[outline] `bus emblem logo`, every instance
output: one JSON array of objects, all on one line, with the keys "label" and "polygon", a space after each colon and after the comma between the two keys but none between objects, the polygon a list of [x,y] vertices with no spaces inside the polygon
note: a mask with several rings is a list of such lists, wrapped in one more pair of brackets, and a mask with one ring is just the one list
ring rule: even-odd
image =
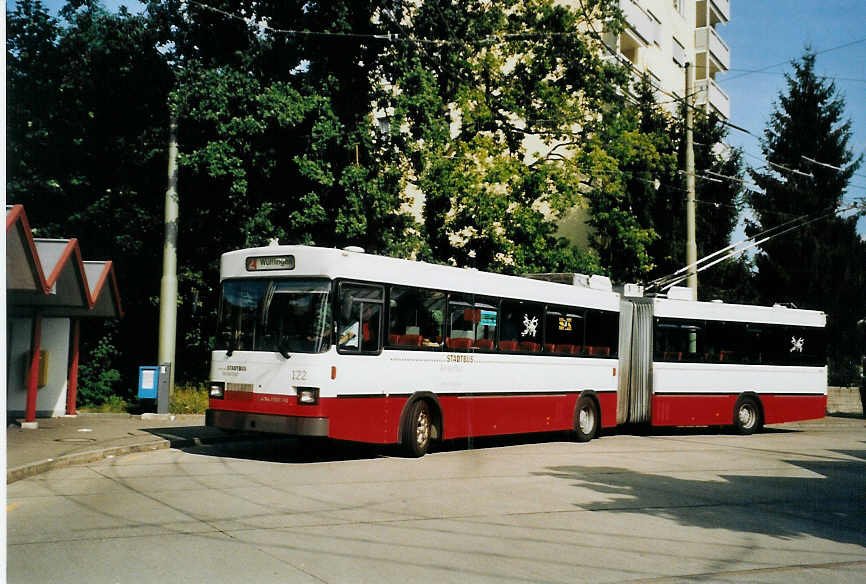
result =
[{"label": "bus emblem logo", "polygon": [[523,317],[523,324],[525,328],[521,334],[522,337],[530,336],[535,337],[537,333],[538,321],[538,317],[535,316],[530,319],[526,313]]}]

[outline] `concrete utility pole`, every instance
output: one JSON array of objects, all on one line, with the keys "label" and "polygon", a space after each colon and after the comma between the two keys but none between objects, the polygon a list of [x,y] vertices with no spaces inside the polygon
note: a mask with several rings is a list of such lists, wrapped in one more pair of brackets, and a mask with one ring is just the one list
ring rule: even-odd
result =
[{"label": "concrete utility pole", "polygon": [[[178,173],[177,164],[177,116],[173,112],[171,117],[168,155],[168,184],[165,196],[165,227],[163,261],[163,273],[161,281],[158,360],[160,365],[167,363],[170,364],[169,394],[174,391],[177,301],[177,252],[179,201],[177,190]],[[159,399],[158,413],[168,413],[168,403],[167,399]]]},{"label": "concrete utility pole", "polygon": [[696,202],[695,168],[693,134],[693,66],[689,63],[685,64],[685,91],[686,105],[685,109],[686,139],[685,168],[687,182],[686,219],[687,226],[686,263],[689,267],[688,272],[687,282],[695,300],[697,299],[698,286],[697,267],[696,224]]}]

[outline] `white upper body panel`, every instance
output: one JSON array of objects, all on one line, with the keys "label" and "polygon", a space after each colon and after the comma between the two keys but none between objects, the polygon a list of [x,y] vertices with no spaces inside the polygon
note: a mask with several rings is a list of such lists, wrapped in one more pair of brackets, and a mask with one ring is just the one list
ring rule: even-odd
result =
[{"label": "white upper body panel", "polygon": [[701,302],[660,298],[654,298],[654,316],[661,317],[687,319],[702,319],[733,322],[742,322],[820,327],[826,327],[826,316],[823,312],[811,310],[793,309],[778,305],[772,307],[752,305],[730,304],[718,302]]},{"label": "white upper body panel", "polygon": [[[342,278],[370,282],[401,285],[559,304],[580,306],[619,312],[620,294],[613,292],[453,267],[336,249],[301,246],[269,246],[271,247],[245,249],[224,253],[221,258],[221,279],[260,277],[321,277],[331,279]],[[248,257],[282,256],[294,255],[294,269],[287,270],[247,271],[245,262]]]}]

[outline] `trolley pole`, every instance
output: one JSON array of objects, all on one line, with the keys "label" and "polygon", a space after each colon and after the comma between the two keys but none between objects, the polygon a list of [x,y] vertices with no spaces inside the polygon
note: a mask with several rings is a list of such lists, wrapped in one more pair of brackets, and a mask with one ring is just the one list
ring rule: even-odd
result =
[{"label": "trolley pole", "polygon": [[[168,393],[172,393],[174,389],[177,303],[177,251],[179,203],[177,188],[178,177],[177,160],[177,116],[173,111],[171,115],[168,155],[168,184],[165,196],[164,224],[165,228],[163,258],[163,273],[161,278],[158,360],[160,365],[170,364],[169,374]],[[168,413],[168,396],[162,396],[166,399],[158,399],[159,403],[164,405],[165,410],[157,413]]]},{"label": "trolley pole", "polygon": [[692,291],[693,297],[697,301],[698,284],[697,269],[696,265],[697,259],[696,230],[696,202],[695,168],[693,134],[693,69],[690,63],[685,64],[685,89],[686,103],[685,112],[686,134],[686,148],[685,157],[687,188],[686,213],[687,232],[686,255],[686,262],[689,267],[687,280],[688,286]]}]

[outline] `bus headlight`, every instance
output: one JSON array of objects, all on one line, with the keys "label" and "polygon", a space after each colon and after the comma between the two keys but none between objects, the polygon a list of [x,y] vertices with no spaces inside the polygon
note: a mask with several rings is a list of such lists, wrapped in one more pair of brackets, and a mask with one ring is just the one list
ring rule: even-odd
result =
[{"label": "bus headlight", "polygon": [[318,403],[319,395],[319,388],[309,387],[297,387],[297,401],[299,405],[315,405]]},{"label": "bus headlight", "polygon": [[225,382],[211,381],[209,385],[209,397],[212,399],[224,399]]}]

